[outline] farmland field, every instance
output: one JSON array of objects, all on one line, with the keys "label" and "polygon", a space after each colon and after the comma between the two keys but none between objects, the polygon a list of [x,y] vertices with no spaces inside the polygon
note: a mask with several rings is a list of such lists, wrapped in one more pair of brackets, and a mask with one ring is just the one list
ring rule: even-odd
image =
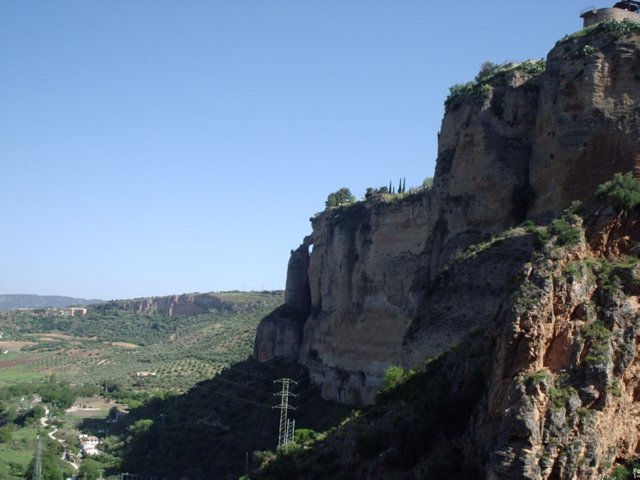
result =
[{"label": "farmland field", "polygon": [[[282,292],[228,292],[220,295],[224,302],[224,306],[194,315],[172,316],[157,314],[141,314],[118,308],[89,309],[86,315],[79,317],[63,316],[44,310],[0,311],[0,479],[22,479],[34,454],[38,432],[51,461],[57,462],[60,469],[69,472],[70,464],[60,460],[63,448],[79,449],[77,434],[81,431],[93,431],[93,425],[103,425],[114,406],[121,410],[141,405],[151,397],[186,392],[197,383],[211,378],[232,364],[246,359],[252,351],[256,326],[261,319],[283,302]],[[51,411],[50,420],[54,425],[42,427],[43,408]],[[105,454],[100,458],[105,467],[115,465],[116,459]],[[104,435],[104,427],[100,427],[97,434]],[[46,435],[54,431],[55,440]]]}]

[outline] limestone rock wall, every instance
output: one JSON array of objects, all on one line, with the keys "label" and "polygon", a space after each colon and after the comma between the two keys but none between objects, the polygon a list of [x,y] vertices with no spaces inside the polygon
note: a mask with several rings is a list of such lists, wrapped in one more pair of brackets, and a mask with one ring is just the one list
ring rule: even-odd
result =
[{"label": "limestone rock wall", "polygon": [[507,239],[511,253],[487,259],[486,265],[464,266],[464,250],[528,219],[543,222],[562,211],[575,199],[590,204],[596,187],[616,173],[640,169],[640,37],[635,34],[621,34],[597,28],[589,34],[561,41],[548,55],[546,71],[538,73],[515,67],[494,77],[446,112],[439,137],[437,166],[432,190],[393,199],[376,196],[354,205],[327,209],[312,220],[313,232],[302,251],[293,252],[287,284],[287,309],[262,321],[256,340],[256,356],[262,360],[282,355],[305,364],[325,397],[351,403],[372,403],[387,366],[421,367],[425,359],[451,349],[468,328],[489,325],[501,312],[501,300],[511,285],[527,246]]},{"label": "limestone rock wall", "polygon": [[180,315],[191,315],[205,313],[212,309],[233,309],[234,305],[211,293],[193,293],[170,296],[142,298],[127,300],[120,300],[103,303],[96,308],[107,309],[114,306],[120,309],[127,310],[140,314],[149,314],[158,313],[165,314],[169,316]]},{"label": "limestone rock wall", "polygon": [[254,356],[260,361],[266,361],[276,357],[285,358],[293,361],[297,360],[300,350],[303,326],[310,309],[310,295],[308,271],[309,267],[309,249],[312,241],[311,237],[306,237],[301,245],[296,250],[292,250],[288,266],[284,304],[262,320],[258,327],[254,347]]},{"label": "limestone rock wall", "polygon": [[617,39],[610,34],[602,33],[560,42],[548,55],[546,72],[542,79],[531,164],[531,183],[537,195],[536,202],[531,216],[552,215],[576,199],[590,199],[597,186],[611,177],[613,173],[631,171],[637,168],[640,155],[640,52],[637,36],[625,36]]},{"label": "limestone rock wall", "polygon": [[314,221],[313,247],[309,267],[311,298],[311,313],[304,326],[300,362],[308,367],[313,380],[321,386],[324,397],[352,403],[371,403],[381,385],[383,372],[390,365],[399,362],[399,353],[403,335],[416,309],[416,298],[412,287],[426,241],[430,196],[429,192],[420,192],[401,201],[387,203],[381,199],[321,214]]}]

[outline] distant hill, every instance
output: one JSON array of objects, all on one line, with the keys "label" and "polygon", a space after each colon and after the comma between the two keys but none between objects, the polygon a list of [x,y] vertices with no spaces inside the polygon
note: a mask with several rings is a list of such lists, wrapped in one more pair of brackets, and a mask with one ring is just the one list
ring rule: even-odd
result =
[{"label": "distant hill", "polygon": [[86,299],[61,296],[47,296],[24,294],[0,294],[0,310],[7,310],[21,308],[44,308],[46,307],[61,308],[74,305],[90,305],[104,302],[104,300],[94,299]]}]

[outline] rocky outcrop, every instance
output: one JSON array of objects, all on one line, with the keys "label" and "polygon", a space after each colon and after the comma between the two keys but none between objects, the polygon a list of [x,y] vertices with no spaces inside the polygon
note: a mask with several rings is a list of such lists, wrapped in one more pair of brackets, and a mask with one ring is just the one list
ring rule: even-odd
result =
[{"label": "rocky outcrop", "polygon": [[288,266],[285,294],[285,303],[261,321],[257,330],[254,348],[254,356],[260,361],[266,361],[276,357],[292,360],[297,360],[301,346],[303,325],[310,312],[310,292],[308,275],[309,261],[309,249],[312,241],[311,237],[306,237],[301,245],[296,250],[292,250]]},{"label": "rocky outcrop", "polygon": [[524,265],[521,284],[505,304],[490,333],[493,344],[492,373],[488,386],[486,400],[478,409],[471,431],[475,431],[475,448],[489,455],[487,479],[601,479],[617,460],[634,457],[640,450],[640,407],[638,403],[640,356],[637,349],[640,336],[640,263],[614,238],[620,238],[615,232],[633,233],[625,240],[640,241],[637,217],[612,216],[602,210],[587,231],[587,240],[572,248],[548,247],[537,253]]},{"label": "rocky outcrop", "polygon": [[[532,251],[532,237],[504,236],[500,233],[528,219],[545,223],[577,199],[592,207],[595,187],[618,172],[640,171],[640,110],[636,107],[640,102],[640,36],[627,30],[606,26],[560,41],[550,53],[543,71],[531,62],[506,67],[467,90],[458,102],[449,102],[439,138],[436,173],[432,189],[396,196],[375,195],[356,204],[327,209],[312,220],[313,234],[291,258],[287,287],[289,300],[287,307],[264,320],[256,337],[256,355],[261,361],[282,355],[306,365],[325,397],[351,403],[372,403],[388,365],[420,368],[427,358],[436,356],[454,347],[470,328],[485,328],[505,313],[503,301]],[[497,239],[500,247],[485,259],[484,253],[467,249],[472,245],[492,245]],[[472,254],[477,261],[466,262]],[[620,249],[626,240],[617,242]]]},{"label": "rocky outcrop", "polygon": [[640,157],[640,112],[639,108],[640,48],[637,34],[624,36],[602,29],[590,35],[574,37],[561,42],[548,54],[546,71],[541,80],[535,134],[531,160],[531,184],[537,196],[532,215],[555,214],[575,199],[590,200],[596,187],[617,172],[628,172],[638,168]]},{"label": "rocky outcrop", "polygon": [[300,362],[308,367],[313,380],[319,384],[325,397],[347,402],[371,402],[380,386],[384,371],[390,364],[399,362],[399,348],[408,325],[416,310],[417,301],[413,286],[426,243],[430,193],[424,190],[394,202],[386,202],[380,198],[347,207],[330,210],[313,219],[313,247],[308,270],[311,297],[310,314],[304,325]]},{"label": "rocky outcrop", "polygon": [[95,307],[98,310],[108,310],[114,308],[122,310],[129,311],[139,314],[162,314],[170,316],[191,315],[205,313],[212,309],[233,310],[235,307],[234,303],[225,301],[215,294],[211,293],[199,294],[201,293],[191,293],[171,296],[142,298],[127,300],[121,300],[111,301]]},{"label": "rocky outcrop", "polygon": [[[262,322],[256,341],[256,354],[261,360],[285,355],[305,365],[324,397],[350,403],[373,403],[388,365],[423,370],[398,391],[395,406],[384,407],[346,432],[327,439],[325,448],[338,448],[340,461],[359,478],[388,478],[401,467],[403,478],[574,479],[598,480],[612,473],[612,467],[640,454],[640,213],[623,214],[595,197],[596,187],[620,172],[640,173],[640,27],[634,24],[602,24],[560,41],[549,54],[543,72],[537,64],[510,65],[475,84],[461,88],[448,104],[439,139],[439,152],[433,188],[403,195],[375,195],[356,204],[327,209],[312,219],[313,232],[301,250],[292,254],[287,290],[293,302]],[[568,208],[576,199],[585,207],[581,218]]]}]

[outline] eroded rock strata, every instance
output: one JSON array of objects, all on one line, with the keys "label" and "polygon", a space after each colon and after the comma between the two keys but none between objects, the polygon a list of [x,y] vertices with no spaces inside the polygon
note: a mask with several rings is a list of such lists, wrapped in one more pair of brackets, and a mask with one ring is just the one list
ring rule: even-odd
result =
[{"label": "eroded rock strata", "polygon": [[[372,404],[388,365],[423,369],[426,361],[452,350],[473,332],[480,332],[488,359],[480,400],[470,412],[459,445],[466,461],[492,479],[538,478],[601,479],[614,462],[640,454],[640,358],[638,354],[640,277],[635,261],[640,234],[637,218],[597,205],[594,195],[597,186],[619,172],[640,172],[640,35],[619,29],[595,27],[590,32],[560,41],[547,57],[544,72],[514,65],[473,88],[462,100],[450,103],[443,121],[433,188],[393,197],[378,195],[352,205],[328,209],[312,219],[313,233],[291,257],[286,306],[263,321],[256,339],[256,356],[262,360],[284,355],[305,365],[326,398],[352,403]],[[525,219],[544,225],[576,200],[582,201],[588,213],[572,227],[583,233],[572,247],[519,226]],[[464,368],[453,368],[460,382],[465,382]]]}]

